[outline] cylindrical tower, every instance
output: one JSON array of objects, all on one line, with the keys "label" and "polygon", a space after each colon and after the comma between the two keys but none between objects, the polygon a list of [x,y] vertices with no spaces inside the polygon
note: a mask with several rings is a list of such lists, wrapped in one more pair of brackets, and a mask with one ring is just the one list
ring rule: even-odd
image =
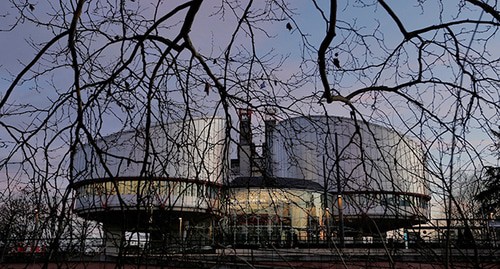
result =
[{"label": "cylindrical tower", "polygon": [[340,117],[310,116],[289,119],[278,123],[273,133],[273,142],[272,155],[274,176],[288,178],[300,178],[321,184],[331,194],[343,194],[343,215],[346,226],[358,228],[367,233],[382,232],[424,222],[429,215],[429,203],[430,197],[429,184],[425,176],[425,156],[418,143],[390,129],[377,125]]},{"label": "cylindrical tower", "polygon": [[75,177],[73,187],[76,191],[75,212],[84,218],[102,222],[107,232],[107,250],[119,247],[118,242],[122,242],[124,231],[147,232],[151,233],[151,240],[165,243],[165,240],[185,241],[199,225],[205,224],[210,225],[212,219],[220,216],[220,194],[223,178],[227,176],[228,160],[225,119],[219,118],[200,118],[157,125],[151,128],[147,133],[145,129],[132,130],[111,135],[80,148],[76,156]]}]

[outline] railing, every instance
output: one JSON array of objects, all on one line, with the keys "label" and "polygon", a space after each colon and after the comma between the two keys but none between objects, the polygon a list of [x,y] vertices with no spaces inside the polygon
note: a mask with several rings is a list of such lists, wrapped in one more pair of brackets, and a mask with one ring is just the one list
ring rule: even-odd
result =
[{"label": "railing", "polygon": [[[489,233],[479,234],[480,230],[474,230],[472,236],[465,236],[460,231],[463,227],[454,227],[449,230],[451,236],[446,236],[443,229],[435,228],[436,235],[431,237],[429,233],[423,234],[423,230],[428,231],[432,228],[427,227],[405,230],[401,237],[382,237],[362,235],[350,230],[346,231],[342,247],[340,238],[333,232],[327,237],[323,231],[287,228],[283,230],[273,229],[269,230],[267,226],[260,227],[231,227],[231,229],[214,229],[215,233],[210,233],[203,229],[198,230],[193,228],[185,238],[179,238],[177,233],[165,235],[163,241],[153,241],[145,239],[135,239],[123,240],[117,255],[132,256],[190,253],[214,253],[218,248],[277,249],[297,248],[302,249],[331,248],[367,248],[374,249],[381,248],[394,250],[403,249],[423,250],[442,249],[448,248],[457,250],[464,249],[479,249],[495,251],[500,251],[500,228],[490,228]],[[26,257],[37,259],[47,258],[49,254],[52,259],[59,257],[67,257],[93,256],[105,253],[106,243],[102,238],[89,238],[82,240],[63,238],[57,240],[57,246],[54,239],[40,238],[18,238],[20,239],[0,240],[0,248],[1,260],[16,259],[21,260]],[[331,227],[331,231],[337,231],[337,227]]]}]

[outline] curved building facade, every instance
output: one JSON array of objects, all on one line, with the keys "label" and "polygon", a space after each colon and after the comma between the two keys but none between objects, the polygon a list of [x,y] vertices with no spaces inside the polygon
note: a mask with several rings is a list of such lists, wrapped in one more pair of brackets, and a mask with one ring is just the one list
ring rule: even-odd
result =
[{"label": "curved building facade", "polygon": [[185,240],[196,228],[209,229],[213,218],[218,218],[221,214],[220,198],[223,180],[227,177],[228,161],[228,143],[226,135],[226,121],[221,118],[205,119],[201,118],[156,125],[147,132],[143,129],[127,131],[111,135],[80,148],[76,156],[75,177],[72,188],[76,189],[74,211],[82,217],[102,222],[109,238],[123,237],[124,230],[140,232],[151,232],[151,237],[158,241],[173,240]]},{"label": "curved building facade", "polygon": [[225,218],[227,226],[224,235],[224,243],[231,245],[260,246],[295,247],[303,243],[316,244],[324,241],[333,223],[332,217],[325,208],[326,200],[332,201],[331,195],[325,195],[323,189],[319,184],[301,179],[289,178],[245,177],[240,177],[233,180],[230,185],[229,213]]},{"label": "curved building facade", "polygon": [[429,202],[430,198],[429,183],[425,175],[425,156],[418,143],[388,128],[342,117],[312,116],[288,119],[277,123],[272,133],[271,166],[273,177],[300,178],[320,185],[330,193],[340,198],[330,206],[335,212],[343,214],[343,220],[347,227],[359,228],[365,232],[384,231],[411,226],[425,221],[430,215]]},{"label": "curved building facade", "polygon": [[418,143],[390,129],[377,125],[340,117],[313,116],[293,118],[277,122],[270,118],[266,120],[265,140],[260,157],[252,141],[251,110],[239,110],[240,122],[240,141],[234,166],[229,172],[228,139],[225,119],[195,119],[156,125],[147,132],[142,129],[113,134],[79,149],[76,156],[73,187],[75,194],[74,212],[85,218],[102,222],[105,231],[106,252],[115,253],[124,248],[125,231],[149,233],[149,246],[162,248],[195,245],[205,246],[217,242],[229,245],[293,247],[329,244],[333,239],[358,238],[423,223],[428,219],[430,194],[425,171],[425,156]]}]

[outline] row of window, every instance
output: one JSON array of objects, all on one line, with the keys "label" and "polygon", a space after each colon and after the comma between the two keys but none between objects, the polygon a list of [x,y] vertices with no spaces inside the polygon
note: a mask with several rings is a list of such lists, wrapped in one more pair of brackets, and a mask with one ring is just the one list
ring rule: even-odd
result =
[{"label": "row of window", "polygon": [[76,189],[79,196],[91,196],[114,195],[120,194],[121,195],[150,195],[161,196],[180,195],[202,197],[213,198],[217,197],[220,191],[218,187],[201,184],[190,182],[168,181],[154,181],[121,180],[117,181],[97,182],[84,185]]},{"label": "row of window", "polygon": [[423,197],[418,196],[397,194],[375,193],[377,194],[366,194],[352,195],[346,196],[346,200],[351,200],[352,203],[357,204],[361,206],[372,206],[381,205],[387,207],[417,207],[419,208],[428,209],[429,205],[429,200]]}]

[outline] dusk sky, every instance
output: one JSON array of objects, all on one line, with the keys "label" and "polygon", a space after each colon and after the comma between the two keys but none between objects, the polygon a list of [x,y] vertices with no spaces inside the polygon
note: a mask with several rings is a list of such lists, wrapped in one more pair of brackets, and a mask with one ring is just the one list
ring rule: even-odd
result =
[{"label": "dusk sky", "polygon": [[[345,72],[332,71],[328,74],[332,86],[345,95],[356,89],[368,86],[372,83],[391,86],[406,79],[396,76],[394,67],[382,72],[379,78],[367,71],[367,79],[360,78],[358,73],[348,71],[370,65],[382,65],[386,51],[392,51],[404,38],[395,23],[380,5],[365,5],[359,1],[339,1],[337,28],[337,34],[331,45],[330,58],[336,52]],[[317,56],[310,47],[318,48],[328,28],[321,15],[310,1],[290,1],[289,6],[294,13],[277,15],[283,19],[255,24],[266,31],[255,30],[255,50],[262,57],[271,52],[277,59],[284,59],[284,63],[273,74],[279,81],[293,81],[295,74],[302,72],[314,74]],[[18,12],[9,1],[0,1],[0,46],[3,52],[0,58],[0,98],[18,72],[34,57],[36,49],[29,45],[29,40],[39,44],[50,40],[55,34],[42,25],[35,25],[27,20],[21,21],[11,30],[19,17]],[[456,18],[459,7],[456,1],[447,1],[436,3],[432,1],[387,1],[399,16],[407,30],[411,31],[451,20],[466,19],[476,20],[483,16],[489,18],[489,14],[481,14],[476,7],[469,5]],[[215,6],[216,1],[205,1],[195,21],[191,34],[194,45],[204,56],[216,58],[223,56],[236,24],[235,16],[228,12],[222,19]],[[60,87],[63,92],[72,86],[72,71],[67,68],[51,73],[39,78],[36,89],[32,80],[16,86],[8,104],[28,104],[43,108],[51,105],[51,101],[57,97],[56,90],[48,84]],[[326,112],[332,115],[349,116],[349,108],[339,102],[327,105],[317,103],[322,91],[319,77],[310,77],[309,80],[290,92],[285,88],[267,86],[266,90],[274,92],[277,96],[291,94],[296,98],[306,96],[301,102],[296,103],[283,97],[281,105],[288,106],[298,114],[322,114]],[[417,136],[406,126],[417,120],[413,108],[399,99],[376,100],[373,94],[365,94],[356,99],[357,109],[372,120],[383,123],[384,119],[390,119],[398,131],[406,132],[410,136]],[[414,95],[427,107],[437,111],[444,117],[450,117],[450,105],[454,99],[438,94],[433,95],[433,89],[424,89]],[[495,31],[486,30],[475,38],[489,37],[490,41],[485,48],[482,43],[472,43],[471,55],[483,51],[490,54],[487,58],[496,59],[500,58],[500,39]],[[434,66],[432,75],[444,80],[456,77],[456,69],[441,58],[431,55],[428,62]],[[23,8],[29,18],[47,19],[46,13],[56,12],[50,8],[52,1],[32,2],[34,8],[31,12],[28,5]],[[486,151],[492,143],[489,136],[471,128],[470,143],[478,146],[479,151]],[[375,56],[367,56],[365,48],[352,42],[360,36],[374,34],[377,39],[383,40],[383,46],[372,38],[368,47]],[[240,32],[232,52],[251,50],[248,36]],[[22,126],[30,121],[26,115],[15,117],[0,117],[1,121]],[[145,14],[151,13],[153,1],[130,1],[128,5],[141,5]],[[494,127],[500,121],[494,109],[483,111],[485,118],[490,118]],[[111,121],[102,131],[105,135],[119,130],[122,126]],[[398,70],[404,72],[418,65],[415,60],[406,62],[402,61]],[[203,100],[209,105],[217,102],[217,95],[213,94]],[[415,50],[408,46],[407,54],[408,60],[415,56]],[[10,141],[4,129],[0,129],[1,140]],[[56,64],[44,58],[41,62],[46,67]],[[161,10],[166,12],[171,8],[165,0]],[[324,10],[328,10],[328,1],[316,1],[325,6]],[[470,123],[474,127],[481,125],[484,121]],[[290,31],[285,28],[288,22],[294,28]],[[390,106],[398,103],[404,110]],[[376,112],[372,111],[376,103],[380,104]],[[488,154],[485,159],[497,161]],[[423,35],[430,39],[433,33]],[[59,46],[67,44],[65,38]],[[241,7],[237,7],[235,12],[241,12]],[[348,28],[357,29],[356,34]],[[466,31],[473,31],[471,25]],[[471,83],[465,78],[464,84]],[[465,34],[461,38],[473,36]],[[110,51],[108,56],[115,57]],[[117,29],[108,29],[111,33]],[[432,126],[423,129],[431,130]],[[177,29],[173,26],[172,33]],[[257,88],[261,85],[251,86]]]}]

